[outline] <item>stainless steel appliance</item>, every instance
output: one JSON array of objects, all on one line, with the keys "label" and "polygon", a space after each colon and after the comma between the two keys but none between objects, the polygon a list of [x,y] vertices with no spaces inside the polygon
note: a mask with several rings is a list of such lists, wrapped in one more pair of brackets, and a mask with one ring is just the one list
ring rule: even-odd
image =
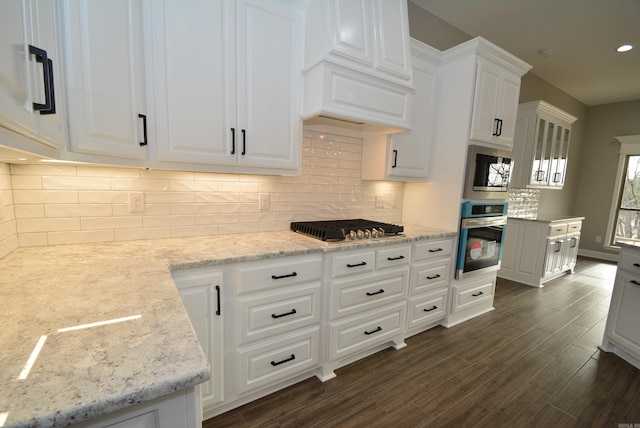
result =
[{"label": "stainless steel appliance", "polygon": [[506,200],[511,171],[513,163],[511,158],[512,154],[508,152],[476,145],[470,145],[468,151],[466,176],[464,192],[464,199],[473,200],[496,199]]},{"label": "stainless steel appliance", "polygon": [[348,239],[354,240],[359,239],[372,239],[399,234],[403,232],[403,226],[362,219],[349,219],[345,220],[315,221],[292,222],[290,225],[290,230],[311,236],[324,241],[338,241]]},{"label": "stainless steel appliance", "polygon": [[475,273],[495,271],[499,270],[502,254],[502,244],[507,218],[507,202],[477,202],[467,201],[462,204],[458,255],[455,278],[461,279],[470,274]]}]

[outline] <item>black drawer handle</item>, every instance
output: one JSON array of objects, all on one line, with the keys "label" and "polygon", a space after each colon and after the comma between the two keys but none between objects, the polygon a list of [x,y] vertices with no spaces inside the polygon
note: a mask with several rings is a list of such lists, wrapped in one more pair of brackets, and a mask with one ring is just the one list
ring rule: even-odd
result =
[{"label": "black drawer handle", "polygon": [[423,309],[425,312],[428,312],[438,309],[438,307],[434,305],[435,306],[430,307],[432,308],[426,309],[427,308]]},{"label": "black drawer handle", "polygon": [[640,267],[640,263],[634,263],[633,266],[638,267]]},{"label": "black drawer handle", "polygon": [[357,267],[359,266],[363,266],[367,265],[367,263],[363,261],[363,262],[356,264],[347,264],[346,266],[349,268]]},{"label": "black drawer handle", "polygon": [[431,280],[436,279],[441,277],[441,275],[439,274],[437,274],[433,276],[427,276],[426,279]]},{"label": "black drawer handle", "polygon": [[405,257],[401,255],[397,257],[388,257],[387,260],[390,261],[401,260],[405,258]]},{"label": "black drawer handle", "polygon": [[370,335],[378,332],[382,330],[382,327],[378,326],[375,330],[369,331],[365,331],[364,334],[366,335]]},{"label": "black drawer handle", "polygon": [[297,271],[296,273],[295,271],[290,274],[283,275],[279,276],[276,275],[272,275],[272,279],[274,280],[286,278],[291,277],[296,277],[297,275]]},{"label": "black drawer handle", "polygon": [[366,295],[368,296],[372,296],[384,293],[384,290],[382,289],[378,290],[380,291],[372,292],[367,292]]},{"label": "black drawer handle", "polygon": [[220,286],[218,285],[215,286],[217,297],[217,306],[216,315],[221,315],[221,305]]},{"label": "black drawer handle", "polygon": [[398,152],[397,150],[393,150],[393,161],[392,168],[396,168],[397,166],[397,162]]},{"label": "black drawer handle", "polygon": [[138,118],[141,118],[143,123],[143,141],[139,142],[139,146],[144,146],[148,145],[147,125],[147,116],[143,114],[138,114]]},{"label": "black drawer handle", "polygon": [[640,285],[640,282],[639,282],[635,280],[631,280],[630,282],[636,285]]},{"label": "black drawer handle", "polygon": [[480,292],[472,294],[473,297],[477,297],[482,295],[484,294],[481,290]]},{"label": "black drawer handle", "polygon": [[234,155],[236,151],[235,146],[235,128],[231,128],[232,144],[231,154]]},{"label": "black drawer handle", "polygon": [[42,63],[43,69],[43,83],[45,98],[45,104],[35,103],[32,104],[33,109],[40,112],[40,114],[55,114],[55,98],[53,82],[54,82],[53,73],[53,64],[46,51],[29,44],[29,53],[35,56],[38,63]]},{"label": "black drawer handle", "polygon": [[428,250],[431,254],[432,253],[443,251],[443,249],[442,248],[439,248],[435,249],[430,249]]},{"label": "black drawer handle", "polygon": [[275,366],[291,361],[295,359],[295,355],[294,354],[290,354],[292,355],[288,358],[277,362],[275,361],[271,361],[271,365],[274,366]]},{"label": "black drawer handle", "polygon": [[290,310],[292,311],[286,313],[280,314],[274,314],[270,315],[275,319],[283,317],[290,315],[293,315],[297,313],[295,309]]}]

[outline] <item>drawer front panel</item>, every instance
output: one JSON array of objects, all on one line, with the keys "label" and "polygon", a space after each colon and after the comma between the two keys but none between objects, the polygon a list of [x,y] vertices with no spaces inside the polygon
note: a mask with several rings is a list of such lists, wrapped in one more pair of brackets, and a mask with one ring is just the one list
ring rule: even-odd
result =
[{"label": "drawer front panel", "polygon": [[581,221],[579,222],[572,222],[568,224],[568,233],[581,231],[582,222]]},{"label": "drawer front panel", "polygon": [[375,267],[375,251],[368,251],[366,252],[361,252],[353,254],[351,253],[347,254],[335,255],[333,257],[333,277],[337,277],[373,271]]},{"label": "drawer front panel", "polygon": [[409,268],[407,268],[386,273],[383,275],[367,276],[356,280],[340,281],[335,281],[333,287],[332,312],[332,319],[334,319],[384,305],[385,304],[403,299],[405,297],[408,284]]},{"label": "drawer front panel", "polygon": [[237,290],[238,294],[248,293],[308,282],[320,279],[322,267],[322,259],[319,257],[306,257],[300,258],[282,259],[276,262],[272,261],[247,265],[237,268],[238,281]]},{"label": "drawer front panel", "polygon": [[407,324],[407,329],[410,329],[430,324],[436,322],[445,318],[446,312],[446,299],[448,291],[447,288],[439,291],[416,297],[410,298],[408,303]]},{"label": "drawer front panel", "polygon": [[409,292],[409,296],[443,287],[447,287],[450,281],[451,259],[446,259],[415,265],[412,269],[411,284]]},{"label": "drawer front panel", "polygon": [[553,236],[557,236],[561,235],[566,234],[568,229],[568,225],[566,224],[557,224],[553,225],[549,226],[548,236],[552,237]]},{"label": "drawer front panel", "polygon": [[640,256],[637,256],[628,251],[621,251],[620,258],[618,262],[618,269],[622,269],[634,275],[637,281],[640,281]]},{"label": "drawer front panel", "polygon": [[405,246],[405,247],[386,249],[376,251],[376,267],[379,269],[397,266],[405,265],[409,263],[411,251],[411,246]]},{"label": "drawer front panel", "polygon": [[270,336],[291,331],[314,323],[318,323],[320,319],[320,308],[321,302],[320,283],[316,282],[310,286],[291,289],[275,294],[263,295],[256,297],[242,297],[238,299],[238,330],[239,342],[243,344],[250,341],[263,339]]},{"label": "drawer front panel", "polygon": [[402,332],[403,327],[405,320],[405,302],[401,302],[390,306],[383,311],[378,311],[367,316],[354,318],[344,322],[330,323],[330,359],[334,360],[358,351],[364,350],[383,343]]},{"label": "drawer front panel", "polygon": [[237,350],[237,366],[238,392],[243,393],[259,387],[278,382],[310,370],[319,365],[319,326],[302,332],[298,334],[264,346],[241,349]]},{"label": "drawer front panel", "polygon": [[428,241],[423,243],[415,244],[413,248],[413,261],[425,260],[438,257],[443,257],[451,255],[453,250],[453,239],[447,239],[445,240],[440,240]]},{"label": "drawer front panel", "polygon": [[492,301],[495,287],[495,280],[488,279],[490,280],[480,281],[458,287],[453,287],[454,293],[453,299],[454,299],[452,312],[455,312],[463,310],[491,299]]}]

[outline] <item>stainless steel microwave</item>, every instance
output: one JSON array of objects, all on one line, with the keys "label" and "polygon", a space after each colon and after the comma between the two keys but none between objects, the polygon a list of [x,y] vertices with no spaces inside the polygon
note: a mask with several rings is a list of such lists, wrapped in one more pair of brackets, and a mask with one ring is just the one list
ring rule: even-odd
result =
[{"label": "stainless steel microwave", "polygon": [[509,182],[513,165],[511,152],[504,151],[476,145],[470,145],[468,149],[466,175],[463,199],[472,200],[497,199],[504,200],[508,199],[508,190]]}]

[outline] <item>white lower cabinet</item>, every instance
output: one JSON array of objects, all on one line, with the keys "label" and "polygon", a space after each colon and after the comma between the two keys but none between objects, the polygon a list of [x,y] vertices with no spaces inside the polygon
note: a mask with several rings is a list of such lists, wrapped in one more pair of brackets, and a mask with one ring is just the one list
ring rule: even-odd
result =
[{"label": "white lower cabinet", "polygon": [[508,219],[504,241],[503,257],[498,275],[499,277],[537,287],[542,287],[547,282],[567,272],[573,272],[577,258],[583,217],[549,220],[535,220],[512,218]]},{"label": "white lower cabinet", "polygon": [[445,326],[450,327],[490,311],[494,309],[493,305],[496,281],[496,271],[483,274],[479,274],[460,280],[456,280],[451,288],[451,307],[447,317]]},{"label": "white lower cabinet", "polygon": [[640,305],[640,249],[627,247],[622,247],[620,251],[620,258],[618,264],[618,269],[614,285],[602,346],[602,350],[615,353],[636,367],[640,369],[640,315],[639,309]]},{"label": "white lower cabinet", "polygon": [[78,424],[77,428],[174,428],[178,427],[191,428],[198,428],[202,426],[201,415],[196,413],[198,399],[196,388],[191,387],[185,390],[176,392],[172,394],[134,406],[125,409],[93,420],[91,422]]}]

